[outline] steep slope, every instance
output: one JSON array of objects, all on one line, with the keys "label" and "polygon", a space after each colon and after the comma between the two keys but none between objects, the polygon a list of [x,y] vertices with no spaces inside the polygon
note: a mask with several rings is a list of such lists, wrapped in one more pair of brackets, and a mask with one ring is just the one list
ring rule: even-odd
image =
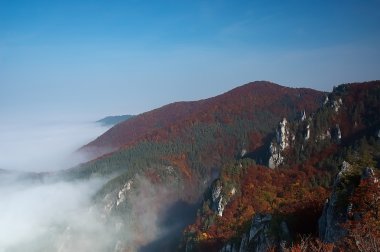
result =
[{"label": "steep slope", "polygon": [[[269,82],[254,82],[242,86],[216,97],[196,102],[185,102],[171,104],[135,117],[117,125],[82,149],[86,151],[118,149],[110,153],[69,171],[70,176],[78,178],[102,174],[123,173],[112,184],[120,186],[125,183],[126,178],[132,177],[137,173],[147,176],[154,180],[166,183],[167,177],[175,174],[173,180],[177,181],[179,194],[183,198],[196,200],[211,180],[217,176],[223,164],[240,156],[245,149],[252,150],[256,155],[261,153],[269,142],[277,121],[282,117],[297,118],[302,110],[312,112],[321,106],[324,93],[309,89],[286,88]],[[258,157],[257,162],[261,163],[265,162],[265,157]],[[167,170],[174,171],[170,175]]]},{"label": "steep slope", "polygon": [[[221,169],[225,164],[230,163],[244,155],[246,149],[258,157],[256,162],[263,163],[267,160],[259,155],[269,145],[278,121],[283,117],[298,118],[303,110],[311,113],[321,106],[325,93],[309,89],[290,88],[267,82],[254,82],[234,89],[226,93],[209,99],[193,102],[183,102],[171,104],[137,116],[115,126],[91,143],[81,149],[90,152],[95,151],[98,158],[62,173],[70,179],[80,179],[98,176],[111,176],[112,178],[98,193],[95,200],[104,213],[104,218],[109,219],[118,216],[124,221],[116,221],[120,234],[119,247],[133,251],[137,248],[148,249],[161,247],[163,251],[172,251],[176,243],[171,241],[184,227],[192,222],[195,216],[200,197],[212,181],[219,176]],[[187,214],[173,221],[165,221],[165,211],[177,213],[184,205],[189,211],[180,211]],[[133,236],[126,240],[124,234],[130,234],[130,228],[134,229]],[[155,230],[165,230],[165,233],[156,232]],[[101,156],[105,152],[109,153]]]},{"label": "steep slope", "polygon": [[[287,247],[296,251],[303,251],[302,247],[308,251],[331,251],[335,247],[345,251],[359,251],[363,245],[376,247],[380,238],[378,226],[370,224],[379,222],[380,218],[376,213],[380,207],[380,203],[376,197],[380,194],[380,188],[375,177],[358,189],[362,177],[374,176],[380,166],[380,81],[348,84],[338,86],[326,98],[325,102],[318,110],[311,114],[305,113],[298,119],[281,120],[266,148],[271,155],[276,155],[281,157],[272,170],[263,168],[252,163],[249,148],[242,159],[224,166],[220,175],[212,184],[206,192],[195,222],[187,228],[182,246],[183,251],[264,251],[275,248],[281,249]],[[334,243],[326,246],[321,241]],[[318,246],[321,250],[312,250]]]},{"label": "steep slope", "polygon": [[[269,82],[256,82],[247,84],[216,97],[196,102],[184,102],[171,104],[135,117],[112,128],[93,142],[82,149],[88,151],[96,150],[97,159],[64,172],[65,177],[78,179],[96,176],[112,176],[95,197],[95,201],[104,214],[102,218],[114,221],[117,232],[117,251],[157,251],[175,251],[178,233],[190,224],[183,239],[182,249],[189,251],[219,250],[230,251],[240,247],[244,251],[262,251],[271,247],[282,246],[300,242],[299,235],[306,235],[317,238],[318,221],[324,208],[329,209],[324,204],[335,176],[345,159],[349,160],[348,155],[363,138],[372,143],[371,137],[378,137],[380,126],[380,81],[367,83],[340,85],[329,94],[307,89],[286,88]],[[343,205],[340,209],[325,210],[331,214],[323,218],[326,229],[343,224],[333,216],[340,216],[347,206]],[[371,153],[378,153],[373,156],[379,163],[379,150],[376,144],[371,144]],[[334,229],[322,232],[332,234]],[[100,157],[105,149],[109,153]],[[173,220],[170,216],[182,216]],[[273,170],[262,166],[269,165]],[[199,203],[202,194],[204,199]]]}]

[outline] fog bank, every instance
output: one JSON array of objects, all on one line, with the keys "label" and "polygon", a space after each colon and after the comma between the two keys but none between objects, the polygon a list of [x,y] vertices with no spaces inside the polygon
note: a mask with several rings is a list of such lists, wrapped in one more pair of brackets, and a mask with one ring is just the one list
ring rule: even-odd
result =
[{"label": "fog bank", "polygon": [[85,122],[80,123],[76,122],[25,122],[23,123],[6,123],[0,124],[0,169],[23,171],[32,171],[36,172],[45,171],[54,171],[68,168],[87,160],[86,156],[74,152],[79,148],[97,137],[109,128],[93,123]]},{"label": "fog bank", "polygon": [[[104,184],[104,180],[92,179],[93,180],[68,183],[69,182],[42,182],[40,183],[23,180],[18,180],[18,183],[0,185],[0,251],[28,251],[32,252],[43,251],[57,251],[61,252],[76,251],[106,251],[115,244],[112,241],[112,234],[106,223],[99,218],[100,214],[92,205],[91,199],[94,193]],[[0,175],[7,176],[10,180],[12,175]]]},{"label": "fog bank", "polygon": [[107,178],[86,180],[71,182],[48,179],[43,179],[38,175],[20,172],[23,171],[31,172],[54,171],[68,168],[86,160],[85,156],[78,154],[76,150],[101,134],[108,129],[94,123],[64,122],[35,122],[11,123],[0,123],[0,168],[7,171],[0,170],[0,252],[49,251],[65,252],[74,251],[108,251],[113,249],[114,244],[112,230],[106,222],[100,218],[101,214],[93,204],[92,197],[105,183]]},{"label": "fog bank", "polygon": [[0,124],[0,252],[38,252],[42,251],[63,252],[79,252],[164,251],[171,251],[176,248],[181,232],[185,226],[193,220],[196,207],[179,200],[176,187],[154,183],[142,174],[134,176],[131,180],[120,188],[117,186],[106,194],[101,196],[96,204],[94,197],[112,177],[93,178],[86,180],[64,181],[56,175],[60,173],[47,173],[37,174],[32,172],[55,171],[72,167],[76,164],[84,161],[86,157],[75,152],[80,147],[95,138],[108,129],[91,123],[41,123],[39,124]]}]

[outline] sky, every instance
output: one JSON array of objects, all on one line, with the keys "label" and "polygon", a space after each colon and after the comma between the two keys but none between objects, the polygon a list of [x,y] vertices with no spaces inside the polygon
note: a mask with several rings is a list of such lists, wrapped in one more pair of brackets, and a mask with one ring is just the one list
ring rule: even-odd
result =
[{"label": "sky", "polygon": [[188,0],[172,1],[116,0],[33,0],[0,0],[0,110],[1,120],[22,121],[38,118],[95,120],[107,115],[128,114],[138,114],[175,101],[202,99],[220,94],[240,85],[257,80],[267,80],[291,87],[308,87],[316,89],[330,91],[334,85],[350,82],[380,79],[380,0],[310,0],[226,1],[222,0],[208,1]]}]

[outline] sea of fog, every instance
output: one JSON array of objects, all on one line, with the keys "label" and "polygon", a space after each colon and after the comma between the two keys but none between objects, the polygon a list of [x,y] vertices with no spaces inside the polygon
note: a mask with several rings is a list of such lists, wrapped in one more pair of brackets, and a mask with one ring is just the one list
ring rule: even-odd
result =
[{"label": "sea of fog", "polygon": [[75,152],[78,148],[94,139],[108,129],[95,123],[87,122],[58,122],[35,122],[34,123],[18,122],[0,123],[0,169],[23,171],[33,171],[37,172],[46,171],[55,171],[71,167],[81,162],[86,161],[86,157]]},{"label": "sea of fog", "polygon": [[77,152],[78,148],[96,138],[108,129],[95,123],[61,122],[44,122],[32,123],[0,123],[0,252],[104,252],[137,251],[143,252],[164,251],[170,251],[177,246],[182,229],[193,221],[197,206],[181,201],[176,201],[173,195],[172,188],[168,188],[164,185],[153,185],[145,177],[134,176],[133,183],[138,189],[129,191],[128,196],[132,220],[127,220],[125,216],[111,216],[107,214],[102,203],[98,206],[94,204],[94,196],[110,178],[94,178],[71,181],[61,179],[55,172],[72,167],[86,161],[90,158]]},{"label": "sea of fog", "polygon": [[[106,182],[100,179],[93,179],[85,181],[67,182],[57,180],[53,181],[39,181],[20,179],[19,174],[23,172],[38,172],[55,171],[71,167],[86,160],[85,156],[79,155],[75,152],[78,148],[92,140],[107,130],[107,128],[91,123],[46,122],[30,123],[0,123],[0,252],[51,251],[67,252],[72,251],[108,251],[112,243],[112,232],[107,232],[107,227],[99,218],[100,214],[91,205],[91,196]],[[6,173],[2,170],[12,171]]]}]

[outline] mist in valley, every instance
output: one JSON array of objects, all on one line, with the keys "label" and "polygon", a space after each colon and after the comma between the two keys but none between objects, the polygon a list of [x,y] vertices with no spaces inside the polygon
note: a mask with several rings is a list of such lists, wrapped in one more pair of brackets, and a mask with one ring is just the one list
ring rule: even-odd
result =
[{"label": "mist in valley", "polygon": [[69,168],[83,162],[87,161],[89,157],[82,153],[76,152],[81,146],[93,140],[109,128],[96,123],[88,122],[54,121],[36,121],[25,122],[13,121],[0,124],[0,169],[13,171],[36,172],[50,172]]},{"label": "mist in valley", "polygon": [[0,252],[47,251],[67,252],[80,251],[98,252],[109,251],[155,251],[159,249],[173,249],[177,247],[181,232],[185,226],[193,220],[195,206],[174,199],[172,189],[161,185],[154,185],[144,177],[136,175],[133,179],[133,184],[126,200],[129,206],[130,214],[110,214],[107,210],[107,205],[103,198],[111,198],[112,207],[115,208],[115,201],[118,197],[119,191],[114,191],[99,200],[95,200],[104,185],[111,180],[114,176],[94,176],[88,179],[69,180],[61,177],[60,171],[71,168],[90,159],[89,155],[77,152],[80,147],[94,139],[108,129],[93,123],[56,123],[4,124],[0,126],[0,203]]},{"label": "mist in valley", "polygon": [[64,181],[55,175],[56,171],[72,167],[82,162],[86,161],[87,157],[76,152],[79,147],[95,138],[108,129],[92,123],[56,123],[1,124],[0,129],[0,221],[0,251],[107,251],[114,246],[113,235],[110,225],[101,218],[102,214],[93,204],[92,200],[94,195],[106,182],[108,178],[95,178],[87,180],[73,181]]}]

